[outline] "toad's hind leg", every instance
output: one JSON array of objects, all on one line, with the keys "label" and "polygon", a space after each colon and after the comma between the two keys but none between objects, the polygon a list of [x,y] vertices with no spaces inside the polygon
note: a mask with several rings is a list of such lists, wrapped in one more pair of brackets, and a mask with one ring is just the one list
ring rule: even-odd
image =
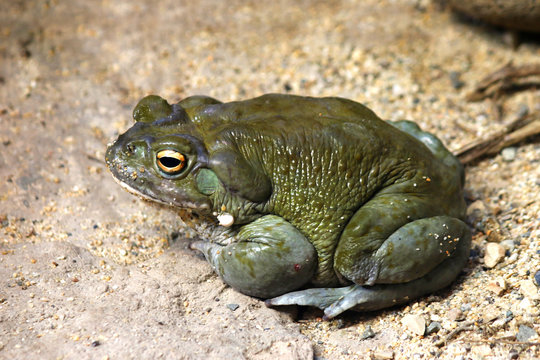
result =
[{"label": "toad's hind leg", "polygon": [[202,252],[224,282],[244,294],[264,298],[275,296],[297,289],[309,282],[314,274],[317,266],[317,254],[312,244],[291,224],[282,218],[274,215],[266,215],[242,227],[239,231],[235,242],[225,246],[215,243],[201,241],[193,243],[192,247]]},{"label": "toad's hind leg", "polygon": [[[444,216],[417,220],[403,226],[393,233],[377,251],[378,255],[383,255],[382,259],[385,264],[378,264],[375,268],[375,278],[378,283],[372,286],[365,286],[358,284],[340,288],[327,288],[311,289],[289,293],[266,301],[268,306],[293,304],[315,306],[324,310],[326,319],[332,318],[351,308],[361,311],[375,310],[403,303],[448,286],[458,275],[468,259],[471,239],[470,232],[466,225],[460,220]],[[430,271],[423,272],[422,265],[431,266],[433,257],[437,252],[430,245],[435,234],[440,238],[438,242],[434,244],[438,247],[444,246],[443,241],[448,243],[443,251],[442,256],[434,267],[430,267]],[[421,262],[422,255],[431,258],[426,264]],[[394,262],[400,259],[404,263],[396,267]],[[404,282],[388,283],[400,278]],[[427,247],[421,246],[427,243]],[[414,256],[415,251],[419,252]]]},{"label": "toad's hind leg", "polygon": [[315,288],[289,293],[266,301],[266,306],[287,305],[293,304],[318,307],[324,310],[324,319],[331,319],[345,311],[351,309],[358,311],[368,311],[377,310],[404,303],[419,297],[446,287],[457,277],[468,259],[470,240],[470,236],[460,242],[454,256],[446,259],[427,275],[407,283],[395,284],[383,284],[371,286],[363,286],[355,284],[350,286],[339,288]]}]

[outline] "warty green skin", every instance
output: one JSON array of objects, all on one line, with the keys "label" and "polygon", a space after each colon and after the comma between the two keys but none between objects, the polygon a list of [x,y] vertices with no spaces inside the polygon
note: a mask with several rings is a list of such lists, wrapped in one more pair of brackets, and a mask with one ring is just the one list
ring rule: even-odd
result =
[{"label": "warty green skin", "polygon": [[[317,98],[271,94],[245,101],[222,103],[209,97],[193,96],[171,106],[158,96],[149,96],[141,100],[134,111],[135,125],[107,149],[106,161],[115,178],[129,190],[144,197],[178,207],[189,208],[208,216],[225,215],[235,223],[226,232],[229,239],[220,242],[206,241],[194,243],[193,247],[201,251],[224,281],[241,292],[262,298],[277,297],[267,301],[267,305],[298,304],[317,306],[325,310],[326,317],[333,317],[349,308],[369,310],[391,306],[447,286],[459,273],[468,258],[471,234],[463,221],[465,206],[463,195],[464,174],[460,164],[435,136],[422,131],[412,121],[384,122],[362,104],[339,98]],[[182,172],[172,176],[162,173],[156,163],[156,152],[170,148],[186,156],[186,165]],[[315,289],[300,290],[307,286]]]}]

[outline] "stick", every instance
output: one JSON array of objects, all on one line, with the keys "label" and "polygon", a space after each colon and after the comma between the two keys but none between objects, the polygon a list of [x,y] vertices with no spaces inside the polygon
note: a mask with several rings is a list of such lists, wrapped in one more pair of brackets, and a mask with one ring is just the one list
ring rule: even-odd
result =
[{"label": "stick", "polygon": [[476,324],[472,321],[463,322],[460,326],[453,330],[444,337],[439,340],[432,345],[439,347],[440,347],[444,345],[458,334],[463,331],[467,331],[475,329],[474,328],[474,324]]},{"label": "stick", "polygon": [[498,97],[505,90],[507,90],[516,85],[514,81],[518,79],[530,76],[540,75],[540,64],[532,64],[515,67],[509,62],[499,70],[489,75],[480,81],[474,90],[466,96],[468,101],[478,101],[490,97]]},{"label": "stick", "polygon": [[487,155],[494,155],[504,148],[517,143],[531,136],[540,134],[540,113],[533,113],[525,117],[520,118],[510,123],[503,129],[478,140],[471,142],[453,153],[464,164],[468,164],[481,157]]}]

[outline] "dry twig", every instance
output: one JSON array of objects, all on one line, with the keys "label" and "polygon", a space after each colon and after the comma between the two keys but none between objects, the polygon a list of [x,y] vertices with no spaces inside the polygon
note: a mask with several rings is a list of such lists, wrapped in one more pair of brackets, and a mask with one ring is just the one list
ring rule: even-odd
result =
[{"label": "dry twig", "polygon": [[496,154],[504,148],[517,143],[531,136],[540,134],[540,113],[534,113],[525,117],[517,119],[509,124],[503,129],[478,140],[472,142],[466,145],[454,153],[460,160],[464,164],[469,163],[483,156]]},{"label": "dry twig", "polygon": [[444,345],[458,334],[463,331],[469,331],[474,329],[475,322],[471,321],[468,321],[464,322],[458,327],[450,332],[444,337],[439,340],[432,345],[439,347],[440,347]]},{"label": "dry twig", "polygon": [[[504,148],[512,145],[532,136],[540,134],[540,113],[533,113],[524,117],[520,117],[507,125],[501,130],[482,138],[472,142],[459,149],[455,154],[463,164],[469,163],[485,155],[494,155]],[[512,89],[518,85],[517,80],[527,77],[540,75],[540,64],[532,64],[515,67],[510,62],[498,70],[492,73],[479,82],[474,91],[473,91],[466,96],[469,101],[476,101],[491,97],[496,107],[497,105],[497,100],[503,93]],[[496,109],[495,113],[497,114],[500,121],[501,113]]]},{"label": "dry twig", "polygon": [[489,75],[479,82],[475,89],[467,95],[467,100],[472,101],[478,101],[490,97],[498,97],[504,92],[518,85],[516,80],[532,76],[536,76],[540,75],[540,64],[532,64],[514,67],[511,62]]},{"label": "dry twig", "polygon": [[527,347],[536,346],[540,346],[540,342],[515,341],[499,338],[493,338],[491,339],[474,339],[460,340],[460,342],[465,343],[489,343],[487,344],[496,343],[500,343],[512,345],[522,345]]}]

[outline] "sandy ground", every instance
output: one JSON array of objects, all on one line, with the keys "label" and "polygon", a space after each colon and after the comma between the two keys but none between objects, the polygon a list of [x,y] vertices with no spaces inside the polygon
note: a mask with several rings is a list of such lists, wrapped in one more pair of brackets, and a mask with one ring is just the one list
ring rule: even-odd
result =
[{"label": "sandy ground", "polygon": [[[248,98],[274,91],[317,96],[337,95],[363,102],[385,119],[412,119],[436,134],[453,150],[498,129],[524,111],[540,111],[540,92],[533,87],[499,100],[504,116],[499,118],[492,101],[466,102],[465,95],[482,77],[512,60],[517,65],[539,62],[540,44],[528,36],[514,51],[505,32],[455,16],[437,1],[274,1],[268,4],[258,1],[113,1],[0,1],[0,358],[91,359],[163,358],[254,359],[429,359],[532,359],[540,356],[539,290],[535,277],[540,269],[540,145],[537,138],[467,167],[467,193],[475,233],[470,261],[453,287],[401,307],[369,314],[347,313],[330,322],[321,322],[319,310],[290,308],[274,310],[223,285],[201,256],[187,248],[194,232],[185,227],[175,211],[143,202],[122,191],[106,170],[103,159],[106,144],[131,125],[131,109],[142,96],[155,92],[172,101],[194,94],[209,95],[225,101]],[[485,256],[488,242],[502,245],[503,253],[495,266],[487,267]]]}]

